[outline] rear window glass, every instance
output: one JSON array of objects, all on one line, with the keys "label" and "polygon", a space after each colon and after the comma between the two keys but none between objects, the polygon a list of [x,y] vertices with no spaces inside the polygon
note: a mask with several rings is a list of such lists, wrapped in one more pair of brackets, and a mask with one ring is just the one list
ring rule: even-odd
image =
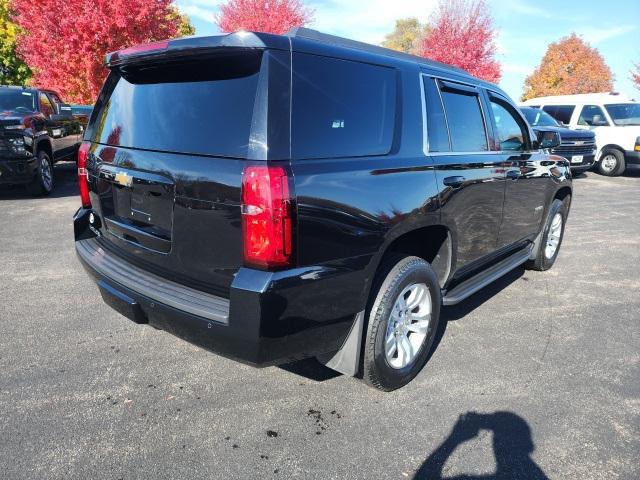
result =
[{"label": "rear window glass", "polygon": [[543,107],[543,110],[550,114],[550,115],[567,126],[570,122],[575,106],[565,105],[547,105]]},{"label": "rear window glass", "polygon": [[95,106],[98,112],[93,120],[88,137],[94,141],[105,144],[162,151],[212,155],[246,159],[260,67],[260,54],[237,54],[231,55],[219,55],[209,58],[200,58],[196,61],[130,68],[122,72],[113,72],[104,88],[108,98]]},{"label": "rear window glass", "polygon": [[442,97],[447,117],[451,142],[452,151],[457,152],[471,152],[484,151],[488,150],[486,131],[478,96],[476,93],[470,93],[462,91],[442,90]]},{"label": "rear window glass", "polygon": [[379,155],[388,153],[391,148],[395,121],[396,77],[393,69],[374,65],[305,54],[295,53],[293,57],[292,140],[292,153],[294,158],[318,158]]}]

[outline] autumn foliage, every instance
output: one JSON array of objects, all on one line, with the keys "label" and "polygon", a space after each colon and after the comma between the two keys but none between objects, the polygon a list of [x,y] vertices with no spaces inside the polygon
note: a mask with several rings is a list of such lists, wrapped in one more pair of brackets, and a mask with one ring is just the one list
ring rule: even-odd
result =
[{"label": "autumn foliage", "polygon": [[495,58],[496,51],[495,34],[492,17],[484,0],[440,0],[438,7],[433,16],[428,34],[423,41],[418,54],[424,57],[459,67],[473,75],[491,82],[499,82],[501,75],[501,69],[499,63]]},{"label": "autumn foliage", "polygon": [[540,64],[530,76],[526,78],[523,100],[541,96],[591,93],[611,91],[613,87],[613,75],[598,50],[592,47],[574,33],[569,36],[550,44]]},{"label": "autumn foliage", "polygon": [[136,44],[169,38],[177,35],[181,20],[175,13],[170,0],[37,0],[12,0],[16,15],[15,20],[23,29],[25,33],[18,37],[18,50],[34,73],[32,82],[40,87],[57,89],[66,101],[81,103],[93,103],[108,72],[103,65],[105,53]]},{"label": "autumn foliage", "polygon": [[631,71],[631,79],[637,89],[640,90],[640,63],[636,64],[635,65],[635,71]]},{"label": "autumn foliage", "polygon": [[283,34],[293,28],[303,26],[309,23],[312,17],[312,12],[302,4],[300,0],[229,0],[226,4],[220,5],[220,12],[216,19],[218,26],[222,32],[232,32],[240,30],[255,31],[277,34]]}]

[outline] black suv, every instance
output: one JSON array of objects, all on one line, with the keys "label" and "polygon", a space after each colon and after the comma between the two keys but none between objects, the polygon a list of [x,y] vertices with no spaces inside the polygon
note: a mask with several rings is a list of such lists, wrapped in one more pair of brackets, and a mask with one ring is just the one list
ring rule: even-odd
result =
[{"label": "black suv", "polygon": [[556,119],[542,109],[523,106],[519,108],[536,133],[539,129],[557,131],[561,139],[561,144],[551,150],[551,153],[565,157],[569,161],[572,172],[579,173],[585,172],[593,167],[595,163],[596,144],[595,139],[595,133],[587,130],[574,130],[560,125]]},{"label": "black suv", "polygon": [[186,38],[131,48],[107,56],[110,74],[97,101],[78,159],[82,207],[74,217],[76,251],[84,267],[97,281],[104,301],[136,323],[148,323],[220,354],[261,367],[313,356],[342,373],[359,376],[375,387],[389,391],[408,383],[425,365],[438,325],[441,306],[459,302],[521,264],[543,271],[554,265],[561,241],[573,191],[567,160],[544,152],[560,143],[557,132],[534,134],[513,102],[499,88],[454,68],[420,58],[299,28],[286,36],[241,32],[223,36]]},{"label": "black suv", "polygon": [[53,164],[59,160],[74,159],[82,139],[83,127],[88,122],[73,116],[70,106],[62,102],[59,95],[55,91],[11,86],[0,86],[0,184],[24,184],[33,195],[49,194],[54,188]]}]

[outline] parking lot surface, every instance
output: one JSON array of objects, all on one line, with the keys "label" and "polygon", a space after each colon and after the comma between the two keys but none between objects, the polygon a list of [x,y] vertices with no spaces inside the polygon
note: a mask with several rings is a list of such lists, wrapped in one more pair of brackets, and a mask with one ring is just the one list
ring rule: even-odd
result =
[{"label": "parking lot surface", "polygon": [[590,173],[575,180],[573,205],[557,265],[547,273],[517,270],[459,306],[445,309],[439,341],[428,365],[410,385],[393,393],[380,393],[351,378],[337,375],[313,361],[258,370],[217,356],[147,326],[137,326],[103,304],[97,289],[75,259],[71,217],[78,206],[73,163],[56,166],[57,188],[52,197],[32,199],[19,189],[0,191],[0,477],[9,479],[258,478],[477,478],[640,479],[640,175],[609,178]]}]

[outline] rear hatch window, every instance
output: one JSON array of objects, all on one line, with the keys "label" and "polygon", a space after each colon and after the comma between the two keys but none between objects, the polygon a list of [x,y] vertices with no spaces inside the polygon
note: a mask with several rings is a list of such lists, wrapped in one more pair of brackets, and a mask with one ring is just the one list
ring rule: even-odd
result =
[{"label": "rear hatch window", "polygon": [[86,138],[101,144],[148,150],[239,158],[246,158],[247,154],[262,55],[261,51],[237,52],[226,54],[217,53],[209,58],[199,56],[195,59],[128,66],[112,71],[96,106],[96,111]]}]

